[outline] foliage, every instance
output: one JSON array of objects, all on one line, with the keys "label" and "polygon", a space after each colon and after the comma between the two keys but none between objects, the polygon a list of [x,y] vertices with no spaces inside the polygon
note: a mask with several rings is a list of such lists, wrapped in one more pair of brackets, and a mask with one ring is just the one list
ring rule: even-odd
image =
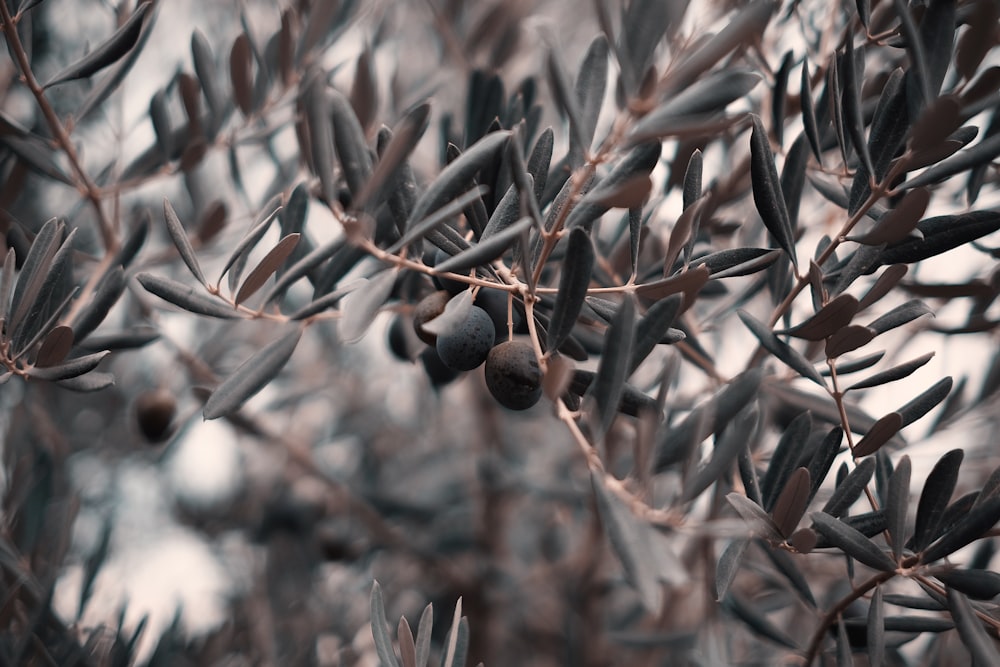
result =
[{"label": "foliage", "polygon": [[[190,61],[143,103],[149,146],[104,154],[91,145],[97,127],[128,135],[114,109],[170,5],[156,0],[117,3],[116,24],[80,57],[35,50],[53,1],[0,2],[8,53],[0,131],[2,224],[9,248],[0,277],[0,362],[18,400],[5,403],[0,657],[5,664],[130,664],[145,639],[149,664],[218,663],[425,665],[433,652],[445,664],[821,664],[825,660],[879,664],[998,663],[1000,576],[991,569],[1000,510],[1000,473],[991,441],[974,442],[960,426],[994,419],[1000,355],[988,347],[997,331],[998,129],[997,6],[991,0],[699,3],[651,1],[428,3],[285,2],[266,27],[245,7],[232,41],[191,34]],[[111,511],[83,549],[74,457],[97,452],[108,467],[130,459],[163,465],[200,420],[222,420],[239,433],[248,460],[238,494],[218,506],[175,502],[171,511],[220,551],[227,532],[249,551],[249,583],[229,593],[229,620],[202,636],[188,637],[183,608],[160,634],[125,618],[95,629],[83,621],[116,543]],[[971,345],[984,378],[941,376],[931,357]],[[57,612],[53,600],[71,566],[81,575],[76,619]],[[93,439],[73,430],[83,409],[100,416],[107,432]],[[921,444],[957,443],[924,471]],[[546,13],[577,26],[567,34],[544,33]],[[431,601],[456,609],[452,623],[433,623]],[[391,633],[378,576],[384,582],[399,629]],[[72,202],[45,223],[49,200]],[[410,412],[383,399],[409,393]],[[415,638],[405,616],[424,609]]]}]

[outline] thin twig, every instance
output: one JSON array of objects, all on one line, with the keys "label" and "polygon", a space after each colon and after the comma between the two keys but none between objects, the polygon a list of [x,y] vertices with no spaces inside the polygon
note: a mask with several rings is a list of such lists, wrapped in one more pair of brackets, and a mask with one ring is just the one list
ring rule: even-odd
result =
[{"label": "thin twig", "polygon": [[67,157],[77,181],[77,188],[90,202],[95,211],[99,229],[106,252],[110,254],[118,248],[119,242],[118,235],[103,210],[101,192],[84,168],[68,133],[49,102],[42,87],[34,76],[29,59],[21,41],[16,26],[6,2],[0,2],[0,18],[2,18],[4,34],[11,51],[17,59],[22,79],[33,95],[57,144]]}]

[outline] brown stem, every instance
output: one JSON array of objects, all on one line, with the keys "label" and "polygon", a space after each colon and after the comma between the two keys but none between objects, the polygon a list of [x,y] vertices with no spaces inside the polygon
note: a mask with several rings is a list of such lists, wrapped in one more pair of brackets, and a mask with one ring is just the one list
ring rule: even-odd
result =
[{"label": "brown stem", "polygon": [[96,212],[99,229],[105,249],[109,253],[117,250],[119,242],[116,232],[103,210],[100,190],[91,179],[83,167],[67,131],[45,95],[44,90],[33,74],[28,57],[17,31],[17,27],[6,2],[0,2],[0,16],[2,20],[4,33],[11,51],[16,58],[21,72],[22,79],[33,95],[57,144],[67,157],[76,178],[78,190],[88,199]]},{"label": "brown stem", "polygon": [[819,626],[813,635],[805,655],[805,663],[806,667],[810,666],[818,653],[827,630],[837,617],[846,610],[851,603],[859,599],[880,584],[889,580],[895,576],[896,572],[880,572],[869,579],[842,599],[823,616]]}]

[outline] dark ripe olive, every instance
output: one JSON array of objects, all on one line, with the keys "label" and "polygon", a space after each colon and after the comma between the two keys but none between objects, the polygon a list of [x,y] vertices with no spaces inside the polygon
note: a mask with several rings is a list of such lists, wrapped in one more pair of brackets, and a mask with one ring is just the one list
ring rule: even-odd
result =
[{"label": "dark ripe olive", "polygon": [[436,348],[441,360],[450,368],[460,371],[472,370],[484,362],[495,341],[495,330],[492,319],[481,307],[472,306],[465,321],[448,333],[438,336]]},{"label": "dark ripe olive", "polygon": [[[507,339],[508,331],[507,319],[508,315],[508,297],[506,291],[484,288],[477,293],[475,304],[483,309],[488,313],[494,324],[496,337],[495,344]],[[515,332],[523,322],[523,318],[516,307],[512,313]]]},{"label": "dark ripe olive", "polygon": [[172,393],[163,389],[144,391],[136,398],[135,405],[136,420],[140,432],[149,443],[161,443],[168,439],[173,431],[173,421],[176,411],[176,400]]},{"label": "dark ripe olive", "polygon": [[420,355],[420,359],[426,373],[433,387],[438,388],[452,382],[460,376],[460,372],[446,366],[439,356],[434,347],[427,347]]},{"label": "dark ripe olive", "polygon": [[520,341],[506,341],[494,347],[487,356],[485,370],[485,379],[489,391],[500,404],[512,410],[525,410],[535,405],[542,396],[542,374],[534,350],[530,344]]},{"label": "dark ripe olive", "polygon": [[[467,283],[445,277],[434,275],[433,280],[434,284],[440,289],[445,290],[452,295],[458,294],[469,287]],[[448,253],[441,249],[437,249],[434,255],[434,265],[440,264],[451,257]]]},{"label": "dark ripe olive", "polygon": [[417,347],[423,347],[414,338],[413,328],[404,315],[396,314],[392,319],[387,331],[387,340],[390,351],[398,360],[412,362],[415,355]]},{"label": "dark ripe olive", "polygon": [[446,291],[440,290],[426,296],[416,305],[413,316],[413,328],[419,338],[429,345],[435,345],[437,336],[423,329],[423,324],[439,316],[452,296]]}]

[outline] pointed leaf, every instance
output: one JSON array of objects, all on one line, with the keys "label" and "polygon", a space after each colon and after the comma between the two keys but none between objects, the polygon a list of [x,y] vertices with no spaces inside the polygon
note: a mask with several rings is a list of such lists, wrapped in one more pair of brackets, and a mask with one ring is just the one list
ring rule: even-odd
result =
[{"label": "pointed leaf", "polygon": [[686,480],[680,502],[691,502],[712,484],[721,479],[732,469],[732,465],[736,460],[757,428],[759,412],[754,404],[751,404],[741,411],[731,423],[727,425],[718,438],[711,457],[708,462]]},{"label": "pointed leaf", "polygon": [[974,599],[985,600],[990,600],[1000,594],[1000,573],[991,570],[975,569],[955,569],[942,571],[934,575],[947,586],[953,588]]},{"label": "pointed leaf", "polygon": [[973,211],[968,213],[935,217],[922,220],[917,225],[917,229],[922,233],[923,238],[911,238],[887,247],[880,253],[879,260],[881,264],[914,263],[938,255],[1000,230],[1000,211]]},{"label": "pointed leaf", "polygon": [[418,221],[457,197],[468,189],[469,184],[478,171],[492,164],[499,151],[503,149],[510,137],[510,132],[501,131],[488,134],[470,147],[444,169],[440,174],[426,189],[415,205],[406,226],[408,230]]},{"label": "pointed leaf", "polygon": [[919,188],[906,193],[900,203],[886,215],[879,219],[871,230],[860,236],[847,238],[851,240],[868,245],[893,244],[905,240],[916,228],[918,222],[923,215],[930,200],[930,191],[925,188]]},{"label": "pointed leaf", "polygon": [[559,287],[548,329],[547,350],[557,350],[569,335],[576,323],[590,284],[595,256],[593,246],[589,234],[581,228],[573,228],[570,233],[565,257],[562,268]]},{"label": "pointed leaf", "polygon": [[774,519],[780,533],[787,538],[795,531],[808,506],[811,486],[810,475],[808,469],[799,467],[790,477],[778,496],[772,512]]},{"label": "pointed leaf", "polygon": [[397,629],[397,638],[402,665],[402,667],[416,667],[416,652],[414,638],[409,625],[405,617],[401,617]]},{"label": "pointed leaf", "polygon": [[772,455],[766,472],[761,484],[761,490],[764,509],[769,511],[773,509],[775,502],[794,471],[807,443],[811,429],[811,416],[808,411],[804,411],[794,418],[784,430]]},{"label": "pointed leaf", "polygon": [[828,338],[825,345],[826,358],[833,359],[864,346],[873,340],[876,335],[875,331],[868,327],[860,325],[849,325],[837,331]]},{"label": "pointed leaf", "polygon": [[907,273],[908,269],[905,264],[895,264],[888,267],[880,276],[861,300],[858,307],[859,312],[869,307],[891,292],[892,290]]},{"label": "pointed leaf", "polygon": [[333,121],[333,131],[336,153],[340,163],[343,176],[352,195],[360,194],[372,174],[372,162],[371,155],[365,140],[365,133],[347,97],[334,88],[328,90],[331,117]]},{"label": "pointed leaf", "polygon": [[744,496],[737,493],[728,493],[726,499],[748,524],[753,534],[771,542],[780,543],[784,538],[773,518],[758,505]]},{"label": "pointed leaf", "polygon": [[855,458],[862,458],[873,454],[897,434],[903,426],[903,417],[897,412],[891,412],[878,420],[867,432],[863,438],[855,445],[852,453]]},{"label": "pointed leaf", "polygon": [[82,58],[58,73],[44,85],[44,89],[74,79],[87,78],[124,57],[136,44],[139,38],[145,17],[149,10],[153,8],[154,3],[143,3],[138,6],[126,22],[104,42]]},{"label": "pointed leaf", "polygon": [[393,649],[391,637],[389,633],[382,592],[379,583],[374,581],[370,597],[370,607],[371,619],[370,623],[377,653],[382,667],[399,667],[399,662]]},{"label": "pointed leaf", "polygon": [[207,284],[205,278],[191,244],[187,233],[168,199],[164,197],[163,204],[164,215],[168,232],[182,259],[196,279],[203,285]]},{"label": "pointed leaf", "polygon": [[635,319],[635,304],[631,296],[626,294],[606,332],[600,361],[595,379],[588,392],[591,401],[593,434],[597,441],[602,441],[617,412],[627,379],[634,337]]},{"label": "pointed leaf", "polygon": [[407,224],[407,231],[399,240],[387,249],[387,253],[393,254],[417,240],[429,235],[438,228],[458,216],[467,206],[480,199],[489,190],[484,186],[477,186],[460,195],[455,199],[432,212],[424,219],[410,219]]},{"label": "pointed leaf", "polygon": [[743,559],[746,549],[750,542],[746,539],[736,539],[729,544],[720,557],[716,567],[715,584],[716,600],[721,601],[726,595]]},{"label": "pointed leaf", "polygon": [[881,586],[876,586],[870,602],[867,620],[867,629],[868,647],[869,667],[881,667],[885,648],[885,624],[883,599]]},{"label": "pointed leaf", "polygon": [[348,344],[356,342],[362,338],[379,311],[389,298],[397,277],[397,270],[390,268],[382,271],[368,279],[368,283],[365,288],[352,290],[344,299],[341,308],[342,316],[339,322],[339,332],[341,340]]},{"label": "pointed leaf", "polygon": [[930,388],[916,397],[896,411],[902,417],[902,426],[904,427],[919,419],[936,406],[948,396],[953,385],[953,379],[949,376],[937,382]]},{"label": "pointed leaf", "polygon": [[977,616],[974,609],[965,596],[950,587],[947,591],[947,602],[957,629],[964,645],[972,656],[974,664],[981,665],[1000,664],[1000,655],[993,640],[990,636]]},{"label": "pointed leaf", "polygon": [[386,189],[396,182],[400,175],[404,171],[407,160],[426,130],[431,106],[425,103],[416,107],[404,116],[392,131],[392,136],[387,146],[381,152],[380,159],[374,167],[371,176],[354,198],[352,205],[356,210],[364,210],[370,202],[380,202]]},{"label": "pointed leaf", "polygon": [[136,277],[142,286],[149,292],[183,309],[196,314],[225,319],[232,319],[242,317],[231,305],[202,291],[170,279],[147,273],[140,273]]},{"label": "pointed leaf", "polygon": [[843,429],[839,426],[835,426],[827,432],[811,456],[808,463],[808,470],[810,474],[811,486],[808,501],[811,502],[829,473],[834,461],[840,453],[844,435]]},{"label": "pointed leaf", "polygon": [[424,609],[419,620],[416,641],[416,667],[426,667],[428,662],[430,652],[433,621],[433,608],[432,604],[428,604]]},{"label": "pointed leaf", "polygon": [[775,241],[787,254],[797,271],[794,233],[781,189],[780,182],[767,136],[759,117],[752,115],[753,127],[751,135],[751,177],[754,202],[765,226]]},{"label": "pointed leaf", "polygon": [[875,473],[875,459],[867,458],[861,461],[853,471],[839,484],[823,507],[824,513],[839,519],[856,501]]},{"label": "pointed leaf", "polygon": [[921,301],[915,299],[906,302],[894,308],[882,316],[869,323],[867,327],[872,330],[878,335],[903,325],[926,314],[932,314],[932,310]]},{"label": "pointed leaf", "polygon": [[895,562],[861,532],[847,524],[824,513],[818,512],[811,515],[816,531],[832,545],[842,550],[845,554],[874,569],[889,572],[895,571],[896,566]]},{"label": "pointed leaf", "polygon": [[842,294],[830,301],[816,313],[804,322],[796,326],[778,333],[785,334],[804,339],[814,341],[822,340],[832,335],[850,323],[859,306],[858,300],[854,296],[847,294]]},{"label": "pointed leaf", "polygon": [[803,60],[801,75],[800,100],[804,131],[817,162],[822,162],[821,156],[822,152],[820,138],[812,93],[807,60]]},{"label": "pointed leaf", "polygon": [[231,252],[219,275],[219,281],[228,274],[228,280],[230,291],[235,293],[245,264],[249,255],[266,233],[281,210],[278,197],[274,197],[262,209],[251,225],[248,232]]},{"label": "pointed leaf", "polygon": [[284,237],[267,253],[247,276],[235,297],[234,303],[238,305],[257,292],[294,251],[300,239],[300,234],[294,233]]},{"label": "pointed leaf", "polygon": [[45,336],[37,353],[34,367],[39,368],[44,368],[56,365],[64,361],[70,352],[74,341],[73,331],[69,326],[59,325],[50,330]]},{"label": "pointed leaf", "polygon": [[212,392],[205,404],[203,412],[204,419],[210,420],[230,415],[240,409],[247,400],[256,394],[277,376],[292,355],[301,337],[302,330],[299,326],[292,331],[270,343],[248,359]]},{"label": "pointed leaf", "polygon": [[902,554],[903,546],[906,540],[905,535],[906,518],[909,505],[911,466],[909,457],[905,455],[898,462],[889,481],[888,501],[886,508],[887,520],[894,557],[899,560]]},{"label": "pointed leaf", "polygon": [[938,536],[940,523],[956,486],[960,466],[964,457],[964,450],[955,449],[948,452],[940,458],[926,478],[918,504],[914,533],[910,543],[914,551],[921,551]]},{"label": "pointed leaf", "polygon": [[842,99],[844,123],[857,153],[868,173],[873,173],[874,169],[867,140],[864,133],[864,121],[862,116],[860,83],[863,78],[864,64],[864,56],[863,51],[860,55],[854,50],[853,36],[849,33],[846,38],[843,73],[843,95]]},{"label": "pointed leaf", "polygon": [[480,242],[434,266],[436,273],[450,272],[462,273],[478,266],[488,264],[501,256],[520,238],[521,234],[532,227],[534,223],[529,217],[525,217],[501,231],[486,238],[485,234]]},{"label": "pointed leaf", "polygon": [[35,379],[53,381],[70,379],[88,373],[96,368],[100,363],[110,352],[106,351],[101,351],[68,360],[56,365],[39,368],[32,368],[29,372],[29,377]]},{"label": "pointed leaf", "polygon": [[822,378],[813,366],[799,352],[782,341],[764,324],[745,311],[737,310],[739,317],[758,340],[762,346],[795,371],[801,376],[810,380],[825,388],[825,384]]},{"label": "pointed leaf", "polygon": [[912,360],[898,365],[885,371],[875,374],[846,388],[843,393],[853,390],[871,388],[899,380],[907,377],[924,365],[935,355],[934,351]]},{"label": "pointed leaf", "polygon": [[653,528],[635,517],[632,512],[621,500],[606,489],[603,480],[593,472],[591,478],[602,522],[608,535],[611,545],[622,564],[626,578],[639,594],[641,600],[647,611],[654,614],[660,612],[663,599],[663,586],[659,578],[652,538]]},{"label": "pointed leaf", "polygon": [[650,354],[657,344],[661,343],[666,336],[680,311],[683,299],[680,295],[674,295],[656,302],[647,310],[646,314],[637,324],[631,359],[629,365],[629,374],[635,371],[642,362]]},{"label": "pointed leaf", "polygon": [[1000,497],[994,496],[974,508],[964,516],[941,537],[924,550],[920,560],[925,563],[930,563],[952,554],[976,540],[981,538],[995,526],[1000,517]]}]

